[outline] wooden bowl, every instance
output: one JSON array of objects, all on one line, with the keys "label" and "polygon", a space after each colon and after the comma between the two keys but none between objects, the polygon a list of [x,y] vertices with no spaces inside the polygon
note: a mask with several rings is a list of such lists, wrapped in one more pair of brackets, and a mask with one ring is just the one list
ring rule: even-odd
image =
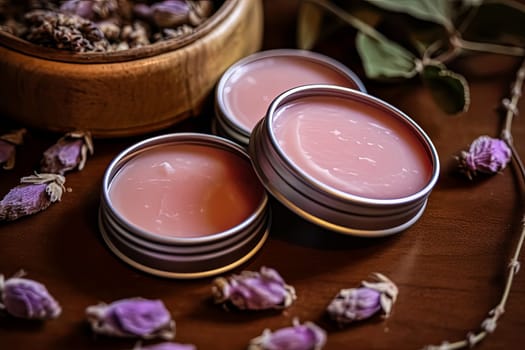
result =
[{"label": "wooden bowl", "polygon": [[110,53],[74,53],[41,47],[0,31],[0,118],[6,117],[25,126],[59,132],[75,130],[89,130],[96,137],[115,137],[137,135],[165,128],[191,116],[198,115],[205,100],[209,96],[222,73],[237,60],[260,49],[263,32],[263,9],[261,0],[225,0],[213,15],[188,36],[155,43],[145,47]]}]

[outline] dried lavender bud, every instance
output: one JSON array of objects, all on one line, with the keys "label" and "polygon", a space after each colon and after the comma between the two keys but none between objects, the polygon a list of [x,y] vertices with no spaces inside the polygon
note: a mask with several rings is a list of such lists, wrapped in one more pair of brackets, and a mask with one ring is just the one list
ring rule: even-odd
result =
[{"label": "dried lavender bud", "polygon": [[197,1],[187,1],[191,8],[189,15],[189,22],[192,26],[196,26],[200,25],[203,21],[209,17],[213,11],[213,1],[207,0],[199,0]]},{"label": "dried lavender bud", "polygon": [[109,44],[95,23],[79,16],[49,11],[35,10],[26,14],[24,18],[28,26],[28,30],[24,37],[24,39],[36,44],[49,47],[69,50],[77,52],[84,52],[105,50]]},{"label": "dried lavender bud", "polygon": [[60,7],[60,11],[67,14],[71,14],[79,16],[89,20],[95,20],[95,13],[93,9],[93,4],[94,6],[95,1],[89,0],[70,0],[64,2]]},{"label": "dried lavender bud", "polygon": [[113,22],[115,21],[108,20],[104,20],[106,21],[97,22],[98,27],[104,35],[104,37],[108,40],[113,42],[118,40],[120,38],[121,28],[118,23]]},{"label": "dried lavender bud", "polygon": [[44,285],[36,281],[16,276],[10,279],[4,280],[4,276],[0,274],[0,309],[4,309],[11,315],[19,318],[41,320],[52,319],[58,317],[61,312],[61,308],[57,301],[51,296]]},{"label": "dried lavender bud", "polygon": [[123,27],[120,34],[120,38],[122,41],[122,43],[125,43],[127,48],[132,48],[145,46],[150,44],[149,35],[149,27],[145,23],[138,21],[134,21],[132,25],[127,25]]},{"label": "dried lavender bud", "polygon": [[375,281],[371,282],[363,281],[360,288],[342,289],[331,302],[327,308],[328,315],[341,326],[357,321],[366,319],[382,311],[385,317],[389,316],[394,303],[397,297],[398,291],[397,286],[385,276],[376,272],[374,275]]},{"label": "dried lavender bud", "polygon": [[97,15],[99,19],[106,19],[116,14],[119,9],[119,1],[117,0],[97,0],[99,1],[94,1],[93,10]]},{"label": "dried lavender bud", "polygon": [[197,349],[195,345],[191,344],[184,344],[169,342],[166,342],[158,344],[142,347],[140,344],[133,349],[134,350],[195,350]]},{"label": "dried lavender bud", "polygon": [[52,202],[60,201],[65,189],[64,185],[65,179],[62,175],[54,174],[37,174],[21,178],[19,185],[10,190],[0,202],[0,221],[11,221],[21,217],[37,213],[48,208]]},{"label": "dried lavender bud", "polygon": [[269,329],[265,329],[262,335],[251,340],[249,345],[248,350],[318,350],[323,348],[326,342],[326,332],[322,329],[313,323],[307,322],[301,325],[297,320],[294,320],[293,326],[279,329],[272,333]]},{"label": "dried lavender bud", "polygon": [[161,300],[151,300],[140,298],[130,298],[116,301],[108,305],[103,303],[97,305],[89,306],[86,310],[87,317],[92,329],[95,333],[118,337],[135,337],[145,339],[160,338],[168,340],[174,338],[175,334],[175,323],[172,319],[170,314]]},{"label": "dried lavender bud", "polygon": [[[162,40],[167,40],[192,33],[195,27],[211,16],[214,10],[214,1],[208,0],[193,1],[185,0],[145,1],[115,0],[28,0],[21,2],[0,1],[0,30],[5,31],[38,45],[77,52],[98,52],[119,51],[144,46]],[[148,24],[141,23],[142,19]]]},{"label": "dried lavender bud", "polygon": [[159,41],[176,38],[179,37],[190,34],[195,30],[190,26],[188,25],[182,25],[174,29],[170,28],[165,28],[160,31],[161,32],[155,33],[153,37],[154,41]]},{"label": "dried lavender bud", "polygon": [[486,136],[481,136],[472,142],[468,151],[462,151],[458,158],[460,171],[466,175],[470,179],[479,172],[487,174],[494,174],[504,169],[509,162],[512,156],[511,151],[507,144],[503,140]]},{"label": "dried lavender bud", "polygon": [[106,19],[114,15],[118,12],[119,8],[119,4],[118,0],[68,0],[63,3],[60,8],[61,12],[69,14],[73,14],[84,18],[93,21]]},{"label": "dried lavender bud", "polygon": [[26,129],[19,129],[14,131],[0,136],[0,165],[3,164],[3,168],[7,170],[14,168],[15,162],[16,146],[23,144],[23,138],[26,132]]},{"label": "dried lavender bud", "polygon": [[276,270],[265,267],[261,267],[260,272],[244,271],[238,275],[233,275],[227,278],[221,277],[216,278],[213,282],[212,289],[213,298],[216,303],[221,303],[226,307],[230,304],[239,309],[248,310],[282,309],[291,305],[296,298],[295,289],[291,286],[286,284],[285,282]]},{"label": "dried lavender bud", "polygon": [[160,28],[175,28],[184,24],[189,24],[189,16],[191,8],[185,0],[166,0],[155,3],[150,6],[140,3],[135,5],[133,10],[136,16]]},{"label": "dried lavender bud", "polygon": [[132,10],[134,15],[138,18],[145,20],[151,20],[152,16],[152,11],[150,6],[146,4],[142,3],[136,3],[138,4],[134,4]]},{"label": "dried lavender bud", "polygon": [[161,28],[174,28],[183,24],[189,23],[189,18],[190,8],[186,1],[182,0],[167,0],[156,3],[151,6],[152,18],[154,24]]},{"label": "dried lavender bud", "polygon": [[76,169],[81,170],[84,168],[87,158],[88,152],[91,156],[94,152],[92,140],[89,132],[82,132],[72,132],[59,139],[56,144],[47,149],[43,154],[43,157],[41,161],[41,172],[54,173],[63,175],[68,171]]}]

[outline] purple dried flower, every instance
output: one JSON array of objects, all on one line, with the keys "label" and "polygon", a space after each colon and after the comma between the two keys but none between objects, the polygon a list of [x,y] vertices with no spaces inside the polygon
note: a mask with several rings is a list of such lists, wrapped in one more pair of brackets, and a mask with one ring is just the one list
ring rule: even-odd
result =
[{"label": "purple dried flower", "polygon": [[13,132],[6,134],[0,136],[0,165],[3,164],[3,169],[9,170],[13,168],[15,164],[16,146],[23,144],[23,137],[26,132],[26,129],[20,129]]},{"label": "purple dried flower", "polygon": [[5,281],[3,275],[0,275],[0,308],[4,309],[11,315],[20,318],[42,320],[57,318],[61,312],[61,308],[57,301],[51,296],[44,285],[36,281],[16,276]]},{"label": "purple dried flower", "polygon": [[168,340],[174,338],[175,334],[175,323],[172,319],[170,314],[161,300],[151,300],[140,298],[131,298],[116,301],[108,305],[103,303],[97,305],[89,306],[86,310],[86,314],[91,327],[95,333],[119,337],[135,337],[145,339],[160,338]]},{"label": "purple dried flower", "polygon": [[106,19],[111,16],[115,14],[119,8],[119,0],[68,0],[63,3],[60,7],[60,11],[64,13],[77,15],[86,19],[94,21],[100,19]]},{"label": "purple dried flower", "polygon": [[396,285],[385,276],[378,273],[373,274],[375,281],[371,282],[363,281],[360,288],[342,289],[331,302],[327,308],[328,315],[341,326],[357,321],[366,319],[382,311],[385,317],[389,316],[393,305],[397,297],[398,289]]},{"label": "purple dried flower", "polygon": [[90,133],[78,131],[69,133],[60,139],[43,153],[43,157],[41,161],[41,172],[54,173],[63,175],[67,172],[75,169],[82,170],[86,163],[88,152],[91,156],[94,152],[93,145]]},{"label": "purple dried flower", "polygon": [[458,158],[460,171],[466,174],[466,176],[470,179],[479,172],[489,174],[494,174],[504,169],[509,162],[512,156],[511,151],[507,144],[503,140],[496,138],[492,138],[488,136],[481,136],[474,140],[467,151],[462,151]]},{"label": "purple dried flower", "polygon": [[21,178],[19,185],[10,190],[0,202],[0,221],[11,221],[27,215],[34,214],[46,209],[54,202],[60,201],[62,195],[66,189],[64,188],[65,179],[62,175],[54,174],[37,174]]},{"label": "purple dried flower", "polygon": [[134,5],[132,10],[134,15],[138,18],[146,20],[151,20],[152,12],[151,8],[149,5],[142,3],[138,3]]},{"label": "purple dried flower", "polygon": [[216,278],[213,282],[212,291],[215,302],[225,305],[230,304],[239,309],[253,310],[276,309],[282,309],[291,305],[296,298],[295,289],[291,286],[286,284],[285,282],[276,270],[266,267],[261,267],[260,272],[244,271],[238,275],[233,275],[227,278],[221,277]]},{"label": "purple dried flower", "polygon": [[197,349],[195,345],[191,344],[185,344],[170,342],[163,342],[163,343],[142,347],[140,344],[133,349],[134,350],[195,350]]},{"label": "purple dried flower", "polygon": [[248,350],[318,350],[323,348],[326,342],[326,332],[322,329],[313,323],[307,322],[301,325],[297,320],[294,320],[293,326],[279,329],[272,333],[269,329],[265,329],[262,335],[251,340]]},{"label": "purple dried flower", "polygon": [[95,1],[89,0],[68,0],[63,3],[60,7],[60,11],[67,14],[73,14],[82,17],[86,19],[93,20],[95,19],[95,13],[93,10],[93,2]]},{"label": "purple dried flower", "polygon": [[152,14],[153,22],[158,26],[162,28],[173,28],[183,24],[187,24],[190,8],[186,2],[182,0],[168,0],[153,4],[151,7],[152,9]]},{"label": "purple dried flower", "polygon": [[138,17],[148,21],[160,28],[175,28],[184,24],[189,24],[189,16],[191,8],[185,0],[165,0],[153,4],[149,6],[145,4],[138,4],[134,6],[134,12]]}]

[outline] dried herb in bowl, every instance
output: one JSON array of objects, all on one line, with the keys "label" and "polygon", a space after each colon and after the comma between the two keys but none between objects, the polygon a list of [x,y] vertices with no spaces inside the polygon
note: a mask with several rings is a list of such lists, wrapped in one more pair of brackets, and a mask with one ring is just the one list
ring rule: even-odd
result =
[{"label": "dried herb in bowl", "polygon": [[0,31],[4,31],[35,44],[47,47],[77,52],[110,52],[145,46],[157,42],[190,34],[206,19],[214,12],[216,6],[212,0],[197,1],[185,0],[143,1],[121,0],[28,0],[24,1],[0,0]]}]

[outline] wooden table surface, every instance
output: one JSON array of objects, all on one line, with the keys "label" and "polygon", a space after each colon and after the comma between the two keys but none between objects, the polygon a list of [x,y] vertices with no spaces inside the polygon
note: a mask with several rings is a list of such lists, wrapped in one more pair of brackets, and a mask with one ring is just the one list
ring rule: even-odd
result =
[{"label": "wooden table surface", "polygon": [[[94,337],[85,321],[84,310],[89,305],[135,296],[163,299],[177,323],[177,341],[196,344],[199,349],[244,349],[249,340],[267,328],[274,329],[290,325],[293,319],[315,322],[328,331],[327,349],[418,349],[425,345],[464,338],[469,331],[477,329],[489,310],[497,304],[502,292],[508,264],[520,233],[520,222],[523,212],[523,186],[510,166],[502,174],[470,183],[457,174],[454,156],[480,134],[499,135],[502,119],[498,107],[502,98],[508,95],[518,59],[471,59],[462,66],[471,84],[472,105],[467,113],[453,117],[445,115],[432,102],[428,92],[416,81],[399,84],[380,84],[363,79],[370,93],[390,102],[416,120],[431,137],[439,153],[442,167],[439,181],[431,196],[425,213],[415,225],[400,234],[385,238],[363,239],[330,232],[302,220],[283,207],[272,203],[274,218],[269,239],[257,255],[237,270],[257,270],[264,265],[274,267],[297,290],[298,300],[285,312],[227,312],[212,302],[210,295],[210,278],[195,280],[173,280],[154,277],[133,269],[116,258],[103,243],[97,227],[97,210],[103,172],[114,157],[126,147],[150,135],[114,140],[95,140],[95,152],[82,172],[69,173],[66,185],[74,190],[64,195],[63,200],[42,213],[13,222],[0,223],[0,273],[10,276],[23,268],[30,277],[44,283],[63,306],[63,313],[58,319],[43,323],[26,322],[0,315],[0,349],[132,349],[135,341]],[[324,308],[339,289],[355,287],[372,272],[380,272],[390,277],[399,287],[399,296],[389,320],[375,318],[344,329],[337,329],[326,319]],[[525,343],[525,276],[523,272],[516,275],[505,312],[495,332],[482,342],[480,349],[518,349]],[[272,1],[265,1],[265,29],[264,48],[293,47],[297,1]],[[31,130],[24,146],[19,149],[17,166],[13,171],[0,171],[0,193],[4,194],[37,167],[42,152],[57,139],[57,135]],[[361,75],[358,57],[347,44],[352,42],[345,37],[323,44],[318,50],[344,62]],[[212,113],[210,107],[199,117],[158,133],[185,131],[208,132]],[[518,152],[525,154],[525,121],[520,117],[514,121],[513,132]]]}]

